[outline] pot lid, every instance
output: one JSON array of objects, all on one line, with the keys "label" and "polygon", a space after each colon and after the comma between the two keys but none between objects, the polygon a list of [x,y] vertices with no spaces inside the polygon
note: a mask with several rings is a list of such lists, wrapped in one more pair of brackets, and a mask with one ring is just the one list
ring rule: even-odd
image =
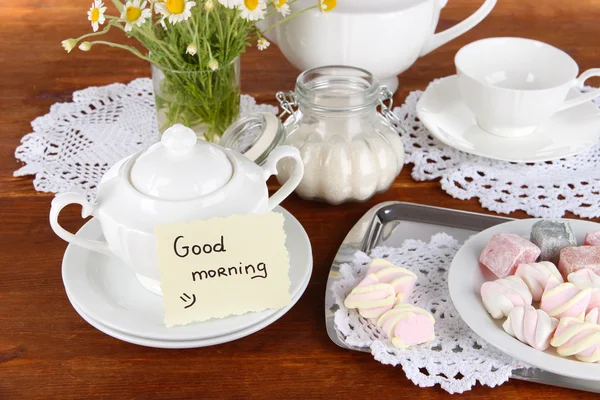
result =
[{"label": "pot lid", "polygon": [[168,200],[188,200],[209,194],[224,186],[232,178],[233,168],[225,153],[217,146],[198,139],[193,130],[180,124],[176,124],[164,132],[160,142],[152,146],[138,157],[131,170],[130,177],[132,185],[140,192],[159,199]]}]

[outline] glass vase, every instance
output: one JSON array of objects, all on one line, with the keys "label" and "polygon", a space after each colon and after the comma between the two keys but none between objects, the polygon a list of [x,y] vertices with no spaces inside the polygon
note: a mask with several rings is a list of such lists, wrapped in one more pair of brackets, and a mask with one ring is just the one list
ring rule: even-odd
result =
[{"label": "glass vase", "polygon": [[239,117],[240,97],[240,58],[238,57],[230,63],[215,70],[189,71],[178,71],[152,64],[152,77],[156,108],[158,128],[161,134],[172,125],[180,123],[193,129],[199,137],[211,141],[217,141],[231,123]]}]

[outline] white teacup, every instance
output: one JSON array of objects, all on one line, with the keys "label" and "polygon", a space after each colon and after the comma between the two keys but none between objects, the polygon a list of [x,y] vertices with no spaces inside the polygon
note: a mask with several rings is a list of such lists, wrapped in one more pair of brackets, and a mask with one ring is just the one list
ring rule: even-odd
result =
[{"label": "white teacup", "polygon": [[535,132],[538,126],[558,112],[581,104],[600,96],[600,89],[579,96],[570,100],[566,100],[569,90],[573,87],[582,87],[585,80],[593,76],[600,76],[600,68],[587,70],[578,77],[579,66],[567,53],[543,42],[523,38],[502,37],[479,40],[469,44],[459,50],[455,57],[459,88],[463,100],[475,115],[479,126],[486,131],[500,136],[511,137],[523,136]]}]

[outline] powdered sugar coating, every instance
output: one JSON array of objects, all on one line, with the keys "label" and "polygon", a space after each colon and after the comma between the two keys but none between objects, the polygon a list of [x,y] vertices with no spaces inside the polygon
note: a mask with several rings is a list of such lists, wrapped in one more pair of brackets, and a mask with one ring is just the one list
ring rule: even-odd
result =
[{"label": "powdered sugar coating", "polygon": [[479,261],[498,277],[503,278],[513,274],[519,264],[535,262],[540,254],[540,249],[529,241],[515,234],[507,233],[499,233],[492,236],[480,255]]},{"label": "powdered sugar coating", "polygon": [[563,276],[567,276],[572,273],[584,269],[588,269],[599,275],[600,275],[600,247],[594,246],[582,246],[578,247],[567,247],[561,250],[560,255],[560,260],[558,265],[559,269]]}]

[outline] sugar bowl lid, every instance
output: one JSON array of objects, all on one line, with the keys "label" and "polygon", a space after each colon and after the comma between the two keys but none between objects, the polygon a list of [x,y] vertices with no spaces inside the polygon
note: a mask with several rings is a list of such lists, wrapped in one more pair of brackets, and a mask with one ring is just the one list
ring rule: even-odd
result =
[{"label": "sugar bowl lid", "polygon": [[224,151],[217,146],[198,139],[195,132],[191,129],[180,124],[176,124],[164,132],[160,142],[150,147],[135,160],[130,172],[130,180],[135,189],[144,194],[162,200],[189,200],[209,194],[226,185],[233,175],[233,168]]}]

